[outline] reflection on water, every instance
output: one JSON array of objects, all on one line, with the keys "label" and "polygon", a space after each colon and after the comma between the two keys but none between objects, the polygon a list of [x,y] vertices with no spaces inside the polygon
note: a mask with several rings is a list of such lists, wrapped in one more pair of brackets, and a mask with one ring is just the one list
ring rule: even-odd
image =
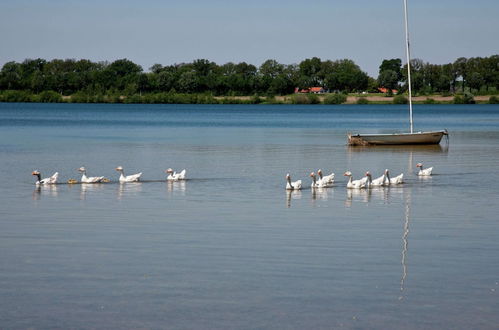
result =
[{"label": "reflection on water", "polygon": [[166,182],[167,190],[170,196],[174,192],[179,192],[181,196],[185,196],[186,186],[186,182],[185,180],[175,181],[169,181],[167,180]]},{"label": "reflection on water", "polygon": [[347,146],[347,153],[366,152],[374,152],[378,153],[382,152],[403,153],[411,152],[423,154],[426,153],[448,153],[449,149],[449,144],[437,145],[393,145],[365,146]]},{"label": "reflection on water", "polygon": [[328,198],[329,192],[333,193],[331,192],[335,191],[331,188],[315,188],[311,189],[312,193],[312,199],[315,200],[327,200]]},{"label": "reflection on water", "polygon": [[[402,275],[400,283],[400,291],[403,292],[405,287],[405,282],[408,272],[407,265],[408,239],[409,232],[410,210],[410,192],[409,190],[405,203],[405,214],[404,229],[402,237],[402,256],[401,260],[402,268]],[[403,300],[403,294],[398,298]]]},{"label": "reflection on water", "polygon": [[35,200],[39,200],[44,196],[57,197],[58,195],[58,189],[57,184],[53,184],[49,185],[36,185],[32,195],[32,199]]},{"label": "reflection on water", "polygon": [[117,186],[119,187],[117,193],[117,199],[120,200],[126,195],[131,196],[136,195],[136,194],[141,192],[142,190],[142,183],[140,182],[132,182],[130,183],[121,183]]},{"label": "reflection on water", "polygon": [[302,192],[299,190],[286,190],[286,204],[287,208],[290,208],[291,206],[291,200],[293,199],[297,199],[295,200],[301,199],[302,195]]},{"label": "reflection on water", "polygon": [[102,191],[103,189],[105,184],[99,183],[81,183],[80,186],[80,199],[85,201],[87,193],[92,193],[98,191]]}]

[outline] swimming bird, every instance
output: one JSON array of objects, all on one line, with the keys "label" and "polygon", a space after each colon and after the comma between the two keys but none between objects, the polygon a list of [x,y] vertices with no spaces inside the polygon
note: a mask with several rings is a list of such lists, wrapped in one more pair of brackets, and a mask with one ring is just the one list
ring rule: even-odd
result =
[{"label": "swimming bird", "polygon": [[77,170],[82,173],[81,182],[84,183],[97,183],[104,182],[102,181],[106,178],[104,176],[96,177],[87,177],[86,174],[86,169],[83,167],[81,167]]},{"label": "swimming bird", "polygon": [[291,177],[289,173],[286,176],[287,183],[286,186],[286,190],[300,190],[302,187],[302,182],[303,181],[299,180],[293,182],[291,181]]},{"label": "swimming bird", "polygon": [[324,176],[321,169],[320,168],[317,172],[318,175],[321,181],[322,181],[326,184],[332,184],[334,183],[334,179],[335,175],[334,173],[329,174],[331,175],[326,175]]},{"label": "swimming bird", "polygon": [[357,180],[353,180],[352,172],[348,171],[344,173],[344,176],[348,176],[349,177],[349,181],[347,183],[347,188],[353,189],[357,189],[366,188],[367,178],[367,177]]},{"label": "swimming bird", "polygon": [[124,173],[123,168],[122,166],[118,166],[116,169],[116,171],[120,172],[120,175],[119,182],[123,183],[126,182],[136,182],[140,180],[140,175],[141,177],[142,172],[136,174],[125,176]]},{"label": "swimming bird", "polygon": [[311,172],[310,175],[313,181],[312,180],[311,188],[323,188],[327,186],[323,180],[317,180],[316,176],[314,172]]},{"label": "swimming bird", "polygon": [[421,163],[419,163],[415,166],[419,168],[418,176],[431,176],[432,174],[433,167],[430,167],[426,169],[423,169],[423,164]]},{"label": "swimming bird", "polygon": [[372,176],[369,171],[367,173],[366,171],[367,183],[366,185],[369,187],[374,186],[372,187],[377,187],[381,186],[388,185],[388,183],[386,180],[386,172],[385,174],[384,172],[382,176],[375,179],[372,179]]},{"label": "swimming bird", "polygon": [[397,184],[402,184],[403,182],[403,178],[404,174],[402,173],[399,175],[393,178],[390,177],[389,170],[387,169],[385,169],[385,173],[384,174],[386,178],[386,184],[390,185]]},{"label": "swimming bird", "polygon": [[185,179],[186,171],[184,168],[180,173],[176,173],[173,169],[169,168],[164,172],[168,174],[167,180],[172,181],[186,180]]},{"label": "swimming bird", "polygon": [[58,172],[55,172],[51,177],[47,178],[41,179],[41,176],[40,171],[36,170],[32,172],[32,176],[33,175],[37,177],[37,181],[35,183],[36,185],[55,184],[57,183],[58,176]]}]

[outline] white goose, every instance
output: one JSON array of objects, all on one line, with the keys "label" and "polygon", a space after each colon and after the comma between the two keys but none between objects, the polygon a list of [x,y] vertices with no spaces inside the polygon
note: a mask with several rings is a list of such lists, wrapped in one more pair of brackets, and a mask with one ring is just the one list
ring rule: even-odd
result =
[{"label": "white goose", "polygon": [[353,189],[357,189],[366,188],[367,178],[367,177],[357,180],[353,180],[352,172],[348,171],[344,173],[344,176],[348,176],[349,178],[349,180],[347,184],[347,188]]},{"label": "white goose", "polygon": [[136,174],[125,176],[124,173],[123,168],[122,166],[118,166],[116,169],[116,171],[120,172],[120,175],[119,182],[123,183],[126,182],[136,182],[140,180],[140,175],[141,177],[142,172]]},{"label": "white goose", "polygon": [[32,172],[32,176],[33,175],[37,177],[37,181],[35,183],[36,185],[55,184],[57,183],[58,175],[59,175],[58,172],[55,172],[51,177],[47,178],[41,179],[41,176],[40,171],[36,170]]},{"label": "white goose", "polygon": [[390,177],[389,170],[387,169],[385,169],[385,174],[384,174],[386,178],[386,183],[389,185],[403,184],[403,178],[404,174],[402,173],[399,175],[393,178]]},{"label": "white goose", "polygon": [[186,170],[184,169],[179,173],[177,173],[170,168],[169,168],[164,172],[168,174],[167,180],[172,181],[174,181],[185,180]]},{"label": "white goose", "polygon": [[334,179],[335,175],[336,174],[332,173],[329,175],[323,175],[322,171],[320,168],[317,172],[318,175],[321,181],[322,181],[326,184],[332,184],[334,183]]},{"label": "white goose", "polygon": [[98,183],[102,182],[105,178],[104,176],[96,177],[87,177],[86,174],[86,169],[83,167],[81,167],[77,170],[82,173],[81,182],[84,183]]},{"label": "white goose", "polygon": [[286,190],[301,190],[302,186],[302,182],[303,181],[299,180],[293,182],[292,183],[290,174],[288,173],[286,176],[287,183],[286,184]]},{"label": "white goose", "polygon": [[381,176],[373,180],[371,175],[369,171],[367,173],[366,171],[367,183],[366,185],[369,187],[377,187],[381,186],[388,185],[387,181],[386,180],[386,172]]},{"label": "white goose", "polygon": [[316,176],[314,172],[311,172],[310,176],[312,179],[311,188],[322,188],[326,187],[326,184],[324,180],[317,180]]},{"label": "white goose", "polygon": [[415,166],[419,168],[418,176],[431,176],[432,174],[433,167],[430,167],[426,169],[423,169],[423,164],[421,163],[419,163]]}]

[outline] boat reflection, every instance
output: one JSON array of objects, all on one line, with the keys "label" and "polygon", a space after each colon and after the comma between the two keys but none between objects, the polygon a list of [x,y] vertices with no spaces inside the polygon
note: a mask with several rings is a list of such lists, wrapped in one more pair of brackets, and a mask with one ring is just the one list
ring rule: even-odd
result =
[{"label": "boat reflection", "polygon": [[286,204],[287,208],[290,208],[291,206],[291,200],[294,199],[301,199],[302,195],[302,192],[299,190],[286,190]]},{"label": "boat reflection", "polygon": [[403,292],[405,288],[405,283],[407,276],[408,272],[407,265],[408,240],[409,232],[410,210],[410,191],[409,191],[406,198],[405,203],[405,215],[404,228],[402,236],[402,257],[401,255],[402,274],[400,284],[401,295],[398,300],[400,300],[404,298]]},{"label": "boat reflection", "polygon": [[449,149],[449,144],[444,144],[443,146],[439,144],[440,145],[396,145],[376,146],[375,148],[367,146],[347,146],[348,153],[352,153],[361,152],[366,153],[373,152],[377,153],[381,152],[404,153],[410,152],[411,153],[447,153]]},{"label": "boat reflection", "polygon": [[58,188],[57,184],[52,184],[48,185],[36,185],[32,195],[32,199],[35,200],[39,200],[44,196],[57,197],[58,195]]}]

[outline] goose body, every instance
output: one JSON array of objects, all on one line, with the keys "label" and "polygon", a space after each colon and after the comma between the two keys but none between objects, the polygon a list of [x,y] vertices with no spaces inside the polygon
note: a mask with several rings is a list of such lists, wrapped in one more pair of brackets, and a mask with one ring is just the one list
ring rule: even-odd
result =
[{"label": "goose body", "polygon": [[180,172],[178,173],[173,170],[174,169],[169,168],[164,172],[168,174],[167,180],[170,181],[174,181],[185,180],[186,174],[186,170],[184,169]]},{"label": "goose body", "polygon": [[37,177],[37,181],[34,183],[37,185],[56,184],[58,179],[58,172],[55,172],[52,176],[47,178],[41,179],[41,175],[39,171],[37,170],[36,170],[32,172],[32,176],[33,175]]},{"label": "goose body", "polygon": [[138,182],[142,173],[142,172],[136,174],[125,176],[124,173],[123,168],[120,166],[116,168],[116,171],[120,172],[120,176],[119,181],[120,183],[131,182]]},{"label": "goose body", "polygon": [[423,169],[423,164],[421,163],[419,163],[416,165],[419,169],[418,176],[431,176],[432,174],[433,167],[428,167],[430,168]]},{"label": "goose body", "polygon": [[347,183],[347,188],[352,189],[359,189],[366,188],[367,181],[367,177],[357,180],[353,180],[352,172],[348,171],[344,173],[344,176],[348,176],[349,177],[349,181]]},{"label": "goose body", "polygon": [[387,168],[385,171],[386,181],[388,185],[392,185],[401,184],[403,183],[403,178],[404,174],[402,173],[399,175],[395,177],[391,178],[389,174],[389,170]]},{"label": "goose body", "polygon": [[325,188],[327,185],[325,181],[320,179],[318,181],[314,172],[313,171],[310,175],[310,176],[312,179],[311,188]]},{"label": "goose body", "polygon": [[286,190],[300,190],[302,187],[302,182],[303,181],[299,180],[292,182],[291,179],[290,174],[287,174],[286,177],[286,182],[287,180],[286,186]]},{"label": "goose body", "polygon": [[336,174],[332,173],[329,175],[323,175],[322,171],[320,168],[317,172],[318,175],[321,181],[322,181],[326,184],[332,184],[334,183],[334,179],[335,175]]},{"label": "goose body", "polygon": [[370,186],[377,187],[381,186],[388,185],[388,183],[386,179],[386,173],[383,173],[383,175],[375,179],[372,179],[370,172],[366,172],[366,177],[368,177],[368,185]]},{"label": "goose body", "polygon": [[82,173],[81,182],[84,183],[97,183],[104,182],[102,181],[106,178],[104,176],[94,177],[87,177],[86,174],[86,169],[83,167],[81,167],[77,170]]}]

